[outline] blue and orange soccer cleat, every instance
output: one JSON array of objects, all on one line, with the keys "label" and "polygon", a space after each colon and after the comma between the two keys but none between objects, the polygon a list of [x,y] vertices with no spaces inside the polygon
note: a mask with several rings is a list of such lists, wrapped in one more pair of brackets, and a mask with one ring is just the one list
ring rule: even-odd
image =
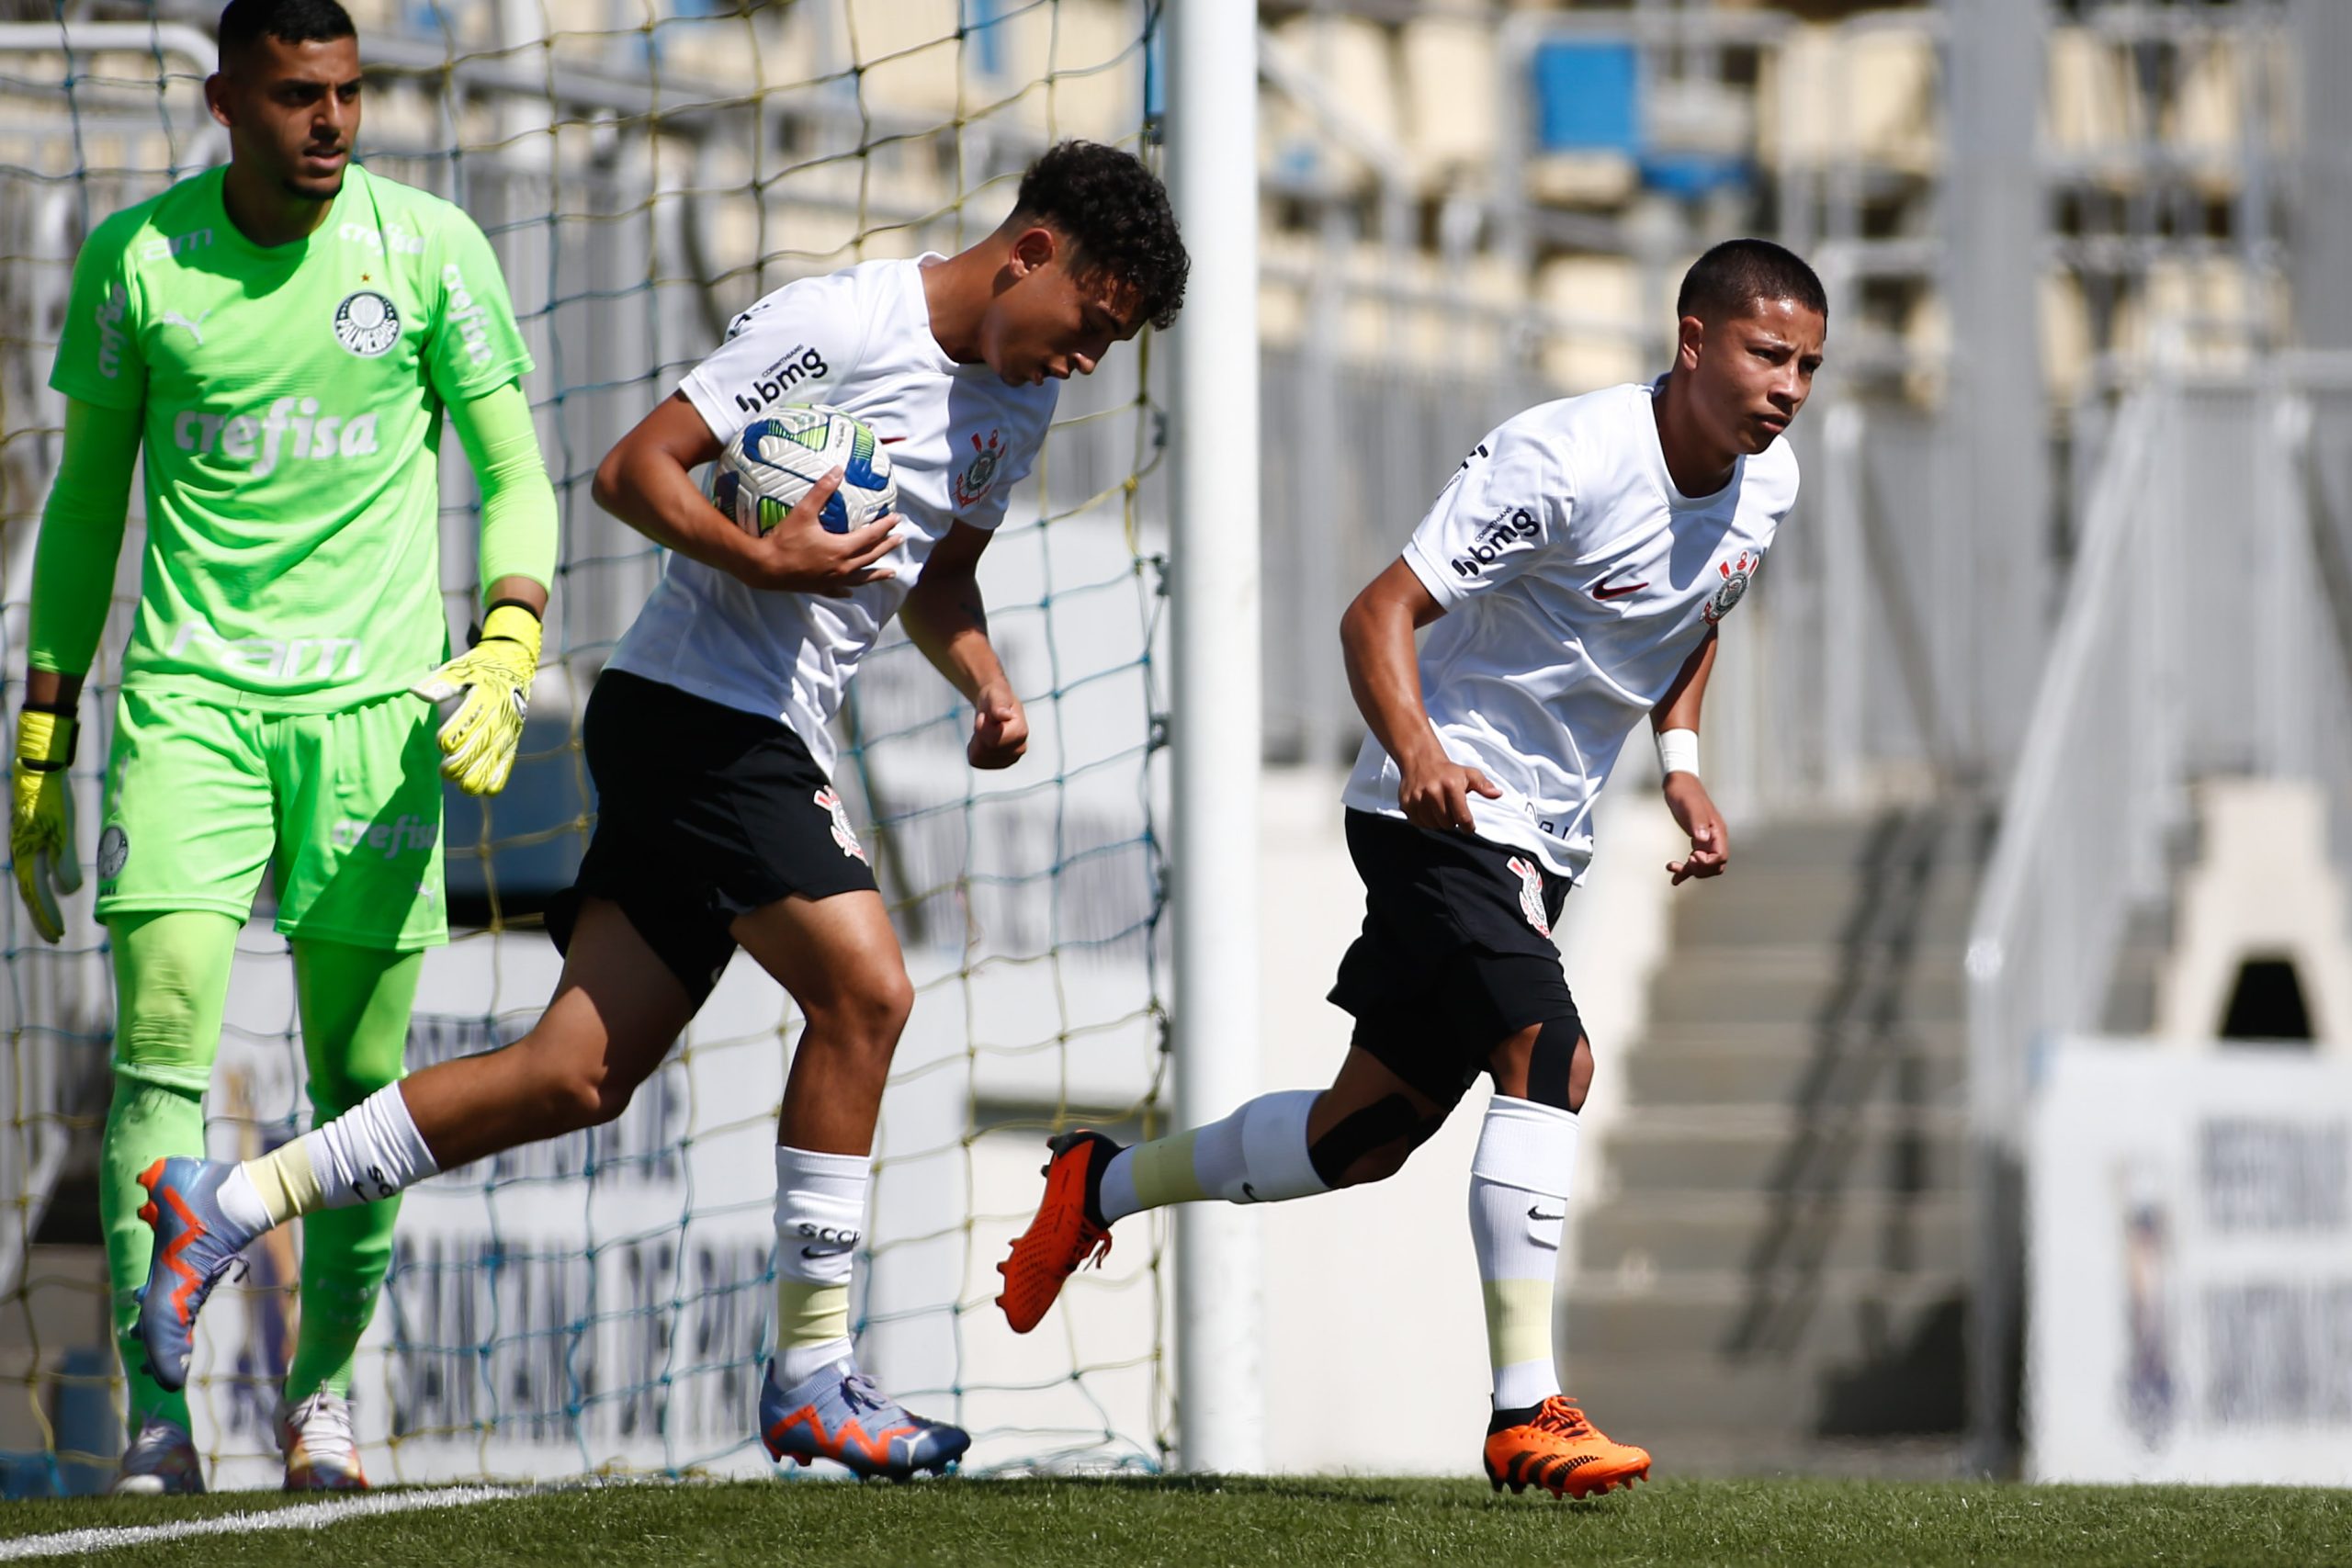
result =
[{"label": "blue and orange soccer cleat", "polygon": [[1103,1171],[1122,1146],[1102,1134],[1081,1128],[1050,1139],[1046,1191],[1030,1227],[1012,1243],[1010,1257],[997,1266],[1006,1286],[996,1299],[1014,1333],[1026,1334],[1035,1328],[1053,1304],[1067,1279],[1090,1258],[1099,1264],[1113,1246],[1108,1224],[1101,1219],[1100,1192]]},{"label": "blue and orange soccer cleat", "polygon": [[970,1436],[959,1427],[914,1416],[880,1390],[853,1362],[845,1359],[821,1370],[788,1390],[778,1390],[773,1361],[763,1382],[760,1404],[760,1426],[767,1450],[777,1462],[789,1459],[804,1466],[818,1458],[833,1460],[864,1478],[908,1479],[925,1470],[944,1474],[969,1447]]},{"label": "blue and orange soccer cleat", "polygon": [[1579,1498],[1604,1494],[1622,1483],[1630,1490],[1634,1480],[1648,1477],[1652,1456],[1639,1448],[1614,1442],[1593,1427],[1572,1398],[1555,1394],[1525,1414],[1525,1419],[1497,1418],[1508,1423],[1490,1432],[1485,1442],[1484,1466],[1490,1483],[1498,1493],[1508,1485],[1515,1495],[1533,1484],[1557,1496]]},{"label": "blue and orange soccer cleat", "polygon": [[113,1495],[193,1495],[206,1493],[199,1457],[187,1429],[161,1416],[147,1416],[126,1450],[109,1491]]},{"label": "blue and orange soccer cleat", "polygon": [[197,1316],[209,1294],[256,1234],[229,1219],[217,1202],[217,1190],[236,1166],[172,1156],[156,1161],[135,1179],[150,1195],[138,1214],[153,1230],[154,1243],[148,1282],[140,1292],[139,1333],[148,1353],[150,1375],[166,1391],[178,1391],[186,1385]]}]

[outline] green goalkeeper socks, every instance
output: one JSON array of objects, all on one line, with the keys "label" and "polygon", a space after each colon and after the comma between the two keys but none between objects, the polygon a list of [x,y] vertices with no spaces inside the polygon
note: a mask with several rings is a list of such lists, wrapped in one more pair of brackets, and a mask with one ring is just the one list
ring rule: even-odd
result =
[{"label": "green goalkeeper socks", "polygon": [[110,924],[118,1000],[113,1094],[102,1136],[100,1208],[111,1282],[113,1324],[128,1383],[131,1429],[151,1416],[188,1427],[187,1395],[162,1390],[147,1373],[145,1350],[137,1335],[138,1291],[147,1282],[153,1234],[137,1215],[147,1196],[135,1179],[159,1157],[204,1153],[202,1100],[217,1048],[238,921],[210,912],[168,912],[121,917]]},{"label": "green goalkeeper socks", "polygon": [[[298,938],[294,944],[298,990],[315,1121],[322,1124],[401,1077],[410,1018],[423,964],[422,953],[393,953]],[[390,1258],[399,1202],[394,1200],[319,1212],[303,1216],[300,1332],[286,1382],[286,1398],[299,1402],[322,1386],[349,1394],[353,1358],[375,1310]]]}]

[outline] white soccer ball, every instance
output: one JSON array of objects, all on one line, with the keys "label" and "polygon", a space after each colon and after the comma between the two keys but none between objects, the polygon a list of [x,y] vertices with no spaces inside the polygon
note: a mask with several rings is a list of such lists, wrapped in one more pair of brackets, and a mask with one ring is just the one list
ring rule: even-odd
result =
[{"label": "white soccer ball", "polygon": [[823,527],[837,533],[853,531],[896,509],[897,492],[889,460],[870,427],[846,412],[830,406],[786,406],[751,423],[727,443],[709,470],[705,491],[712,503],[752,535],[762,536],[776,525],[823,476],[837,467],[843,470],[842,481],[820,512]]}]

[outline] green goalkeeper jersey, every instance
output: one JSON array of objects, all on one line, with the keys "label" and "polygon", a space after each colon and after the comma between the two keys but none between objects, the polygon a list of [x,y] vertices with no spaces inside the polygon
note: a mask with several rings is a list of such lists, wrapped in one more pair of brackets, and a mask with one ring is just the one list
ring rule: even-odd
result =
[{"label": "green goalkeeper jersey", "polygon": [[197,693],[238,707],[287,713],[339,711],[404,689],[447,656],[448,637],[438,578],[438,450],[444,405],[491,392],[531,368],[501,273],[481,231],[453,204],[352,166],[323,223],[305,240],[267,249],[250,243],[225,213],[221,168],[191,178],[98,224],[78,257],[51,385],[74,400],[141,412],[147,525],[141,597],[123,670],[127,686]]}]

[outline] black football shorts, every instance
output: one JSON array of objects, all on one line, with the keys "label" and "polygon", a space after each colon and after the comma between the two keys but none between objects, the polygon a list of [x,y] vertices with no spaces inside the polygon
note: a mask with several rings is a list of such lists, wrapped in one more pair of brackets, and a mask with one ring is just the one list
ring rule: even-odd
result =
[{"label": "black football shorts", "polygon": [[550,907],[547,924],[560,949],[567,947],[582,895],[612,899],[699,1005],[712,990],[736,947],[729,929],[736,917],[796,894],[812,899],[877,887],[868,863],[831,781],[799,737],[782,721],[732,708],[625,671],[607,670],[595,683],[583,717],[583,746],[597,795],[597,822],[571,893]]},{"label": "black football shorts", "polygon": [[1397,818],[1350,808],[1344,822],[1349,851],[1367,890],[1363,931],[1343,957],[1329,999],[1358,1019],[1354,1042],[1440,1106],[1451,1108],[1483,1070],[1493,1049],[1532,1024],[1562,1021],[1577,1026],[1577,1012],[1552,933],[1571,885],[1531,852],[1464,833],[1424,829]]}]

